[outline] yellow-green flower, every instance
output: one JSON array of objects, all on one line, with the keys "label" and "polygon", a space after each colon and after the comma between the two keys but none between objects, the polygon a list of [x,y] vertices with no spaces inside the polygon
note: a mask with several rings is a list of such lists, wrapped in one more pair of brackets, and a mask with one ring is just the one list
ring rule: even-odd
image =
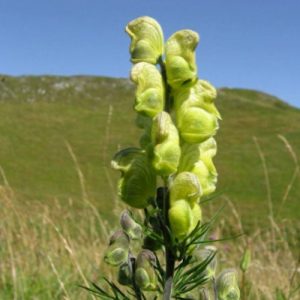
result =
[{"label": "yellow-green flower", "polygon": [[202,216],[200,207],[197,202],[199,201],[202,191],[197,176],[190,172],[182,172],[177,175],[173,181],[169,183],[170,193],[170,207],[168,212],[171,229],[175,237],[176,237],[180,240],[187,236],[195,227],[197,223],[201,221]]},{"label": "yellow-green flower", "polygon": [[171,229],[174,236],[180,240],[186,237],[190,232],[192,228],[193,222],[193,216],[192,209],[190,205],[185,199],[180,199],[182,200],[178,200],[172,204],[168,212],[168,215]]},{"label": "yellow-green flower", "polygon": [[179,162],[181,151],[179,143],[179,137],[178,132],[169,114],[163,111],[156,116],[153,120],[151,134],[151,138],[153,149],[153,154],[152,163],[154,168],[159,175],[163,176],[167,176],[171,174],[176,172]]},{"label": "yellow-green flower", "polygon": [[133,207],[138,208],[145,208],[148,204],[149,199],[154,197],[156,188],[156,175],[151,165],[148,160],[146,153],[142,150],[137,148],[128,148],[118,152],[114,157],[111,164],[114,169],[121,171],[121,177],[118,184],[118,193],[121,199],[128,204]]},{"label": "yellow-green flower", "polygon": [[156,64],[163,53],[163,33],[161,27],[157,21],[150,17],[145,16],[132,20],[126,27],[126,31],[131,38],[130,52],[131,54],[131,61],[134,63],[143,62],[147,62],[152,64]]},{"label": "yellow-green flower", "polygon": [[184,199],[191,205],[193,205],[198,202],[202,193],[201,187],[198,180],[197,176],[190,172],[182,172],[177,175],[172,183],[171,182],[170,189],[170,203],[171,205],[177,201],[177,200]]},{"label": "yellow-green flower", "polygon": [[131,78],[133,82],[137,85],[136,93],[135,110],[140,113],[142,113],[150,117],[153,117],[164,109],[164,96],[165,98],[164,85],[163,80],[161,74],[155,66],[148,63],[142,62],[134,65],[131,72]]},{"label": "yellow-green flower", "polygon": [[216,96],[216,91],[208,82],[200,80],[192,87],[181,88],[173,92],[175,107],[177,127],[183,140],[188,143],[200,143],[212,136],[215,135],[218,128],[218,120],[220,115],[213,102]]},{"label": "yellow-green flower", "polygon": [[214,102],[217,96],[217,92],[215,88],[207,81],[199,79],[196,84],[191,87],[184,87],[173,91],[173,95],[175,100],[175,109],[178,110],[183,105],[188,107],[193,106],[201,108],[214,115],[219,119],[221,119],[220,114],[215,105]]},{"label": "yellow-green flower", "polygon": [[205,142],[198,144],[187,144],[187,143],[182,146],[182,154],[178,170],[180,172],[186,171],[191,172],[196,175],[200,183],[201,189],[204,196],[208,195],[215,191],[217,180],[217,172],[212,159],[216,155],[217,147],[216,142],[214,138],[208,138]]},{"label": "yellow-green flower", "polygon": [[182,30],[178,31],[171,36],[166,43],[165,49],[166,55],[166,62],[167,80],[169,85],[174,89],[194,84],[197,79],[197,68],[195,58],[195,50],[198,44],[199,40],[199,35],[195,32],[191,30]]},{"label": "yellow-green flower", "polygon": [[171,229],[174,236],[179,240],[181,240],[187,236],[196,226],[202,219],[202,215],[200,205],[197,203],[191,205],[186,199],[181,199],[171,204],[168,212],[168,216],[170,224]]}]

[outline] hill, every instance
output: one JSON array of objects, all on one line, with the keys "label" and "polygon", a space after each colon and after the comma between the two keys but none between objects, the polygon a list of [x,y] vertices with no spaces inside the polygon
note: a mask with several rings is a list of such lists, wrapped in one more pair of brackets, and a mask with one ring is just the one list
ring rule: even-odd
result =
[{"label": "hill", "polygon": [[[140,132],[134,125],[135,114],[133,110],[134,88],[129,80],[98,77],[77,76],[71,77],[39,76],[12,77],[3,75],[0,79],[0,165],[8,181],[20,199],[31,199],[51,202],[56,198],[64,201],[70,199],[80,199],[81,193],[77,172],[67,147],[69,143],[77,159],[84,176],[87,193],[105,216],[109,216],[115,200],[115,185],[118,174],[109,169],[110,159],[115,151],[122,147],[136,145]],[[227,197],[235,203],[246,220],[250,222],[261,221],[268,213],[268,195],[263,165],[253,137],[255,137],[263,153],[270,181],[270,196],[273,202],[275,216],[278,211],[294,172],[295,165],[287,148],[277,135],[283,135],[289,142],[299,158],[300,150],[300,110],[292,107],[275,97],[261,92],[248,90],[223,88],[218,93],[217,105],[223,118],[217,138],[218,144],[218,154],[215,161],[219,174],[218,190],[222,192],[222,197]],[[300,217],[299,203],[300,189],[299,176],[291,188],[280,216],[295,219]],[[4,178],[0,178],[0,184],[4,183]]]}]

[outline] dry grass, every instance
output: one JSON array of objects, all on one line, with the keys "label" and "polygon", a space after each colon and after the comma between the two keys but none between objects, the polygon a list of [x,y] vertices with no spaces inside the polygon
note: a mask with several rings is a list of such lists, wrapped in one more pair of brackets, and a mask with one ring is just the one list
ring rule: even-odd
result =
[{"label": "dry grass", "polygon": [[[290,295],[289,299],[300,299],[300,295],[299,291],[292,294],[292,291],[296,289],[300,281],[300,259],[299,244],[300,223],[283,220],[280,224],[270,220],[269,226],[262,228],[257,227],[236,240],[228,242],[223,242],[218,245],[219,251],[220,265],[223,267],[233,267],[237,268],[240,261],[245,250],[249,249],[251,253],[251,264],[245,275],[246,279],[245,294],[244,300],[249,299],[262,299],[271,300],[276,299],[276,289],[283,291],[285,295]],[[225,199],[232,213],[231,217],[221,221],[218,230],[219,236],[230,236],[234,232],[244,232],[243,226],[237,210],[229,199]],[[240,269],[240,280],[242,277],[242,272]]]},{"label": "dry grass", "polygon": [[[20,203],[9,187],[1,187],[0,192],[1,206],[0,217],[1,221],[0,240],[1,244],[0,261],[0,299],[91,299],[86,292],[78,288],[78,284],[87,285],[90,280],[97,281],[101,275],[100,270],[106,273],[112,272],[102,263],[103,252],[108,237],[102,234],[103,223],[90,205],[86,204],[81,207],[75,207],[73,202],[63,203],[56,201],[50,206],[41,204],[37,202]],[[245,248],[249,247],[252,254],[252,262],[246,275],[247,285],[246,293],[249,299],[275,299],[276,287],[288,294],[300,279],[300,267],[296,249],[299,239],[300,226],[286,221],[281,224],[271,223],[269,228],[259,228],[235,241],[218,243],[220,267],[233,267],[238,265]],[[237,211],[231,202],[227,199],[232,215],[229,219],[221,221],[217,230],[219,236],[227,236],[233,232],[243,232],[242,224]],[[291,299],[300,299],[299,294],[295,294]]]},{"label": "dry grass", "polygon": [[102,262],[103,251],[107,238],[103,233],[103,223],[99,221],[99,217],[90,206],[75,207],[71,200],[67,203],[62,203],[54,200],[51,205],[46,205],[36,202],[20,203],[9,187],[1,187],[0,192],[1,205],[0,218],[0,241],[1,245],[0,256],[0,299],[86,299],[86,294],[76,285],[81,284],[88,285],[89,280],[97,280]]},{"label": "dry grass", "polygon": [[[49,299],[94,299],[77,285],[88,285],[89,281],[98,281],[102,273],[111,274],[111,270],[102,263],[103,253],[109,236],[115,227],[102,218],[89,196],[85,188],[85,180],[71,146],[66,142],[67,147],[76,168],[82,192],[82,200],[76,203],[71,199],[65,202],[55,199],[46,204],[33,200],[22,202],[17,198],[5,177],[4,172],[0,170],[5,183],[0,189],[0,299],[6,300]],[[300,293],[290,294],[300,281],[299,248],[300,224],[286,220],[279,220],[273,211],[268,175],[268,171],[263,163],[266,179],[267,199],[270,209],[267,225],[263,228],[253,226],[249,232],[237,240],[218,244],[220,267],[237,267],[246,248],[251,249],[252,259],[250,267],[246,274],[245,299],[276,299],[276,289],[280,289],[292,300],[300,299]],[[223,196],[230,213],[226,218],[220,221],[215,234],[224,237],[244,230],[238,211],[230,200]],[[285,137],[279,136],[291,154],[295,164],[295,170],[282,200],[282,205],[286,204],[289,192],[299,173],[298,161]],[[120,211],[123,205],[116,201],[116,216]],[[259,155],[264,163],[264,156],[256,139]]]}]

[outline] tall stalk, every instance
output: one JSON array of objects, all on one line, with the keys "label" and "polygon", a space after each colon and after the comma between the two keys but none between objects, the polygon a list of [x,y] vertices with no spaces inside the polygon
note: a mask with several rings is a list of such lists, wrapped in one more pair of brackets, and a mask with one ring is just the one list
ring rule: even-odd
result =
[{"label": "tall stalk", "polygon": [[[217,172],[212,160],[217,150],[216,142],[213,136],[217,133],[220,115],[214,104],[216,89],[206,81],[198,79],[195,57],[195,49],[199,41],[199,35],[191,30],[182,30],[175,33],[164,44],[163,33],[158,22],[149,17],[140,17],[130,22],[125,29],[131,38],[130,50],[132,66],[131,79],[136,86],[134,108],[137,113],[137,126],[143,130],[143,134],[139,142],[140,146],[127,148],[116,153],[112,161],[112,167],[122,173],[118,185],[118,192],[121,199],[133,209],[143,209],[145,214],[142,221],[133,212],[125,211],[121,214],[120,222],[121,228],[111,236],[105,258],[106,262],[118,268],[118,283],[124,286],[123,290],[115,283],[108,280],[106,282],[112,293],[107,292],[96,284],[93,291],[104,299],[129,300],[133,295],[137,300],[152,299],[193,299],[201,292],[207,295],[208,283],[215,278],[216,266],[216,250],[200,246],[209,243],[207,236],[212,223],[203,221],[200,204],[201,199],[210,195],[216,190]],[[239,290],[237,286],[236,273],[231,270],[222,273],[214,283],[214,291],[220,300],[225,300],[230,293],[230,299],[239,300]],[[158,260],[164,255],[163,264]],[[163,186],[158,187],[158,182],[163,182]]]}]

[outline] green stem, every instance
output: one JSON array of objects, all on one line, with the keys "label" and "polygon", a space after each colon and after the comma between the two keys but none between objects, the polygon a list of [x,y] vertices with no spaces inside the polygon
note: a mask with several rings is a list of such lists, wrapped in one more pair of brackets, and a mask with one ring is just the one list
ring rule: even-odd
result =
[{"label": "green stem", "polygon": [[[174,276],[175,264],[176,259],[173,253],[172,244],[169,229],[168,231],[169,225],[168,215],[169,205],[169,193],[167,185],[167,180],[165,177],[164,180],[163,206],[162,212],[163,216],[163,224],[161,224],[163,235],[164,236],[165,252],[166,269],[165,278],[165,284],[163,294],[163,300],[170,300],[172,295],[173,277]],[[165,100],[165,111],[169,113],[171,109],[172,104],[171,91],[170,87],[167,82],[167,76],[166,71],[165,64],[161,56],[159,62],[161,70],[162,76],[165,86],[166,91]]]},{"label": "green stem", "polygon": [[165,246],[165,259],[166,263],[165,284],[164,289],[163,300],[167,300],[171,299],[173,280],[175,265],[175,258],[173,252],[170,234],[168,230],[169,226],[168,216],[169,204],[169,192],[167,188],[165,188],[164,191],[164,197],[163,202],[164,204],[163,209],[164,221],[163,228],[164,226],[163,231]]},{"label": "green stem", "polygon": [[175,259],[171,250],[170,252],[169,249],[166,249],[166,260],[167,264],[166,269],[166,278],[164,290],[164,295],[163,299],[166,300],[167,300],[171,299],[173,282],[173,278],[175,265]]},{"label": "green stem", "polygon": [[129,259],[130,261],[131,266],[132,270],[132,286],[135,293],[136,299],[139,300],[143,300],[141,291],[139,287],[137,285],[135,281],[135,272],[136,268],[135,257],[134,259],[133,257]]}]

